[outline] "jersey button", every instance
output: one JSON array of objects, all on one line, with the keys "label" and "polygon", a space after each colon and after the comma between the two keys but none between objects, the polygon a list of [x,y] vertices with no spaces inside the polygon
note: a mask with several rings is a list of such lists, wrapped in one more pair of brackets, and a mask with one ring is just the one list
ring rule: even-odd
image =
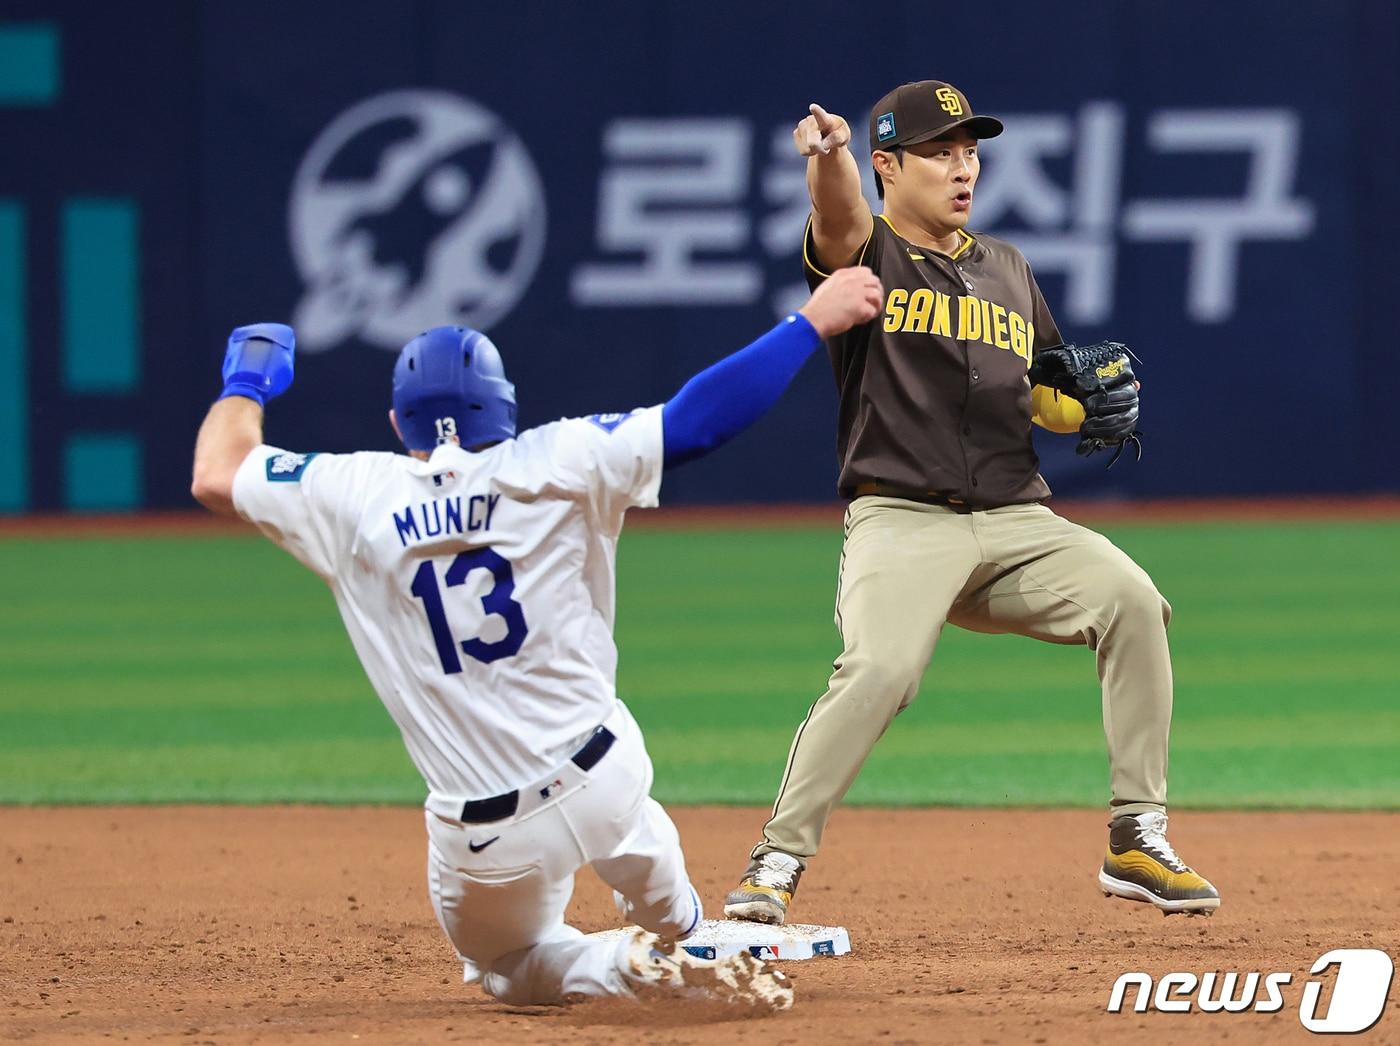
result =
[{"label": "jersey button", "polygon": [[980,376],[978,370],[974,369],[971,372],[971,380],[975,381],[979,380]]},{"label": "jersey button", "polygon": [[971,478],[971,484],[974,488],[978,486],[978,481],[976,477]]}]

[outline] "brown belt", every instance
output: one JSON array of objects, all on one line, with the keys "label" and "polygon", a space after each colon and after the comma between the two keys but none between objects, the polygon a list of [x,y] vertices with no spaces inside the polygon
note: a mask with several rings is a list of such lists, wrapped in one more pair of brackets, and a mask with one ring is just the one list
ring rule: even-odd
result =
[{"label": "brown belt", "polygon": [[905,490],[877,482],[865,482],[854,487],[853,497],[874,496],[892,497],[924,504],[939,505],[958,513],[969,514],[973,511],[972,507],[964,501],[934,492],[922,492]]}]

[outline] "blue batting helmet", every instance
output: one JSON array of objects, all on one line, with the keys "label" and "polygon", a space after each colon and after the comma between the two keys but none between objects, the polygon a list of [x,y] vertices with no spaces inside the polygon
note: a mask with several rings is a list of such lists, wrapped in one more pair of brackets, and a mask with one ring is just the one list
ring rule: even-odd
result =
[{"label": "blue batting helmet", "polygon": [[405,345],[396,361],[393,379],[393,405],[403,441],[410,450],[429,451],[456,436],[463,448],[513,438],[516,433],[516,406],[514,386],[506,380],[500,353],[483,333],[466,327],[442,326],[424,332]]}]

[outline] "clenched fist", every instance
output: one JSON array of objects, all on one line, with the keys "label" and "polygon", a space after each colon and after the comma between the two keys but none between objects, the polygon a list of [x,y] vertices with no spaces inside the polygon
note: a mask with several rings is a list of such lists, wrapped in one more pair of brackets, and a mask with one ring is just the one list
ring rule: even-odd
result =
[{"label": "clenched fist", "polygon": [[879,314],[883,300],[882,288],[879,279],[868,267],[860,266],[839,269],[815,289],[809,301],[798,311],[809,321],[820,336],[826,338],[842,333],[857,325],[869,322]]},{"label": "clenched fist", "polygon": [[851,139],[850,127],[844,118],[827,113],[821,106],[814,103],[809,106],[810,115],[801,120],[794,130],[794,140],[799,154],[805,157],[820,154],[826,155],[837,149],[846,147]]}]

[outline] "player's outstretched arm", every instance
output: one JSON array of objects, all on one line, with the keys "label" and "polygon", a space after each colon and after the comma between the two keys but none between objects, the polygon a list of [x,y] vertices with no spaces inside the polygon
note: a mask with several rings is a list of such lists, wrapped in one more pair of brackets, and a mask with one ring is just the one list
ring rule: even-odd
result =
[{"label": "player's outstretched arm", "polygon": [[807,157],[807,184],[813,207],[812,234],[817,263],[826,272],[853,262],[872,231],[873,215],[863,195],[858,164],[848,148],[852,131],[844,118],[827,112],[819,105],[812,103],[807,116],[794,128],[794,141],[800,155]]},{"label": "player's outstretched arm", "polygon": [[722,445],[761,417],[774,404],[821,341],[876,318],[883,302],[880,282],[869,268],[840,269],[819,286],[805,305],[759,339],[694,376],[663,408],[664,465],[668,468],[704,455]]},{"label": "player's outstretched arm", "polygon": [[263,405],[286,390],[292,383],[295,341],[293,330],[284,324],[266,323],[236,328],[229,337],[223,367],[224,391],[208,412],[197,437],[191,493],[207,509],[221,515],[235,514],[232,495],[234,478],[247,455],[262,442]]}]

